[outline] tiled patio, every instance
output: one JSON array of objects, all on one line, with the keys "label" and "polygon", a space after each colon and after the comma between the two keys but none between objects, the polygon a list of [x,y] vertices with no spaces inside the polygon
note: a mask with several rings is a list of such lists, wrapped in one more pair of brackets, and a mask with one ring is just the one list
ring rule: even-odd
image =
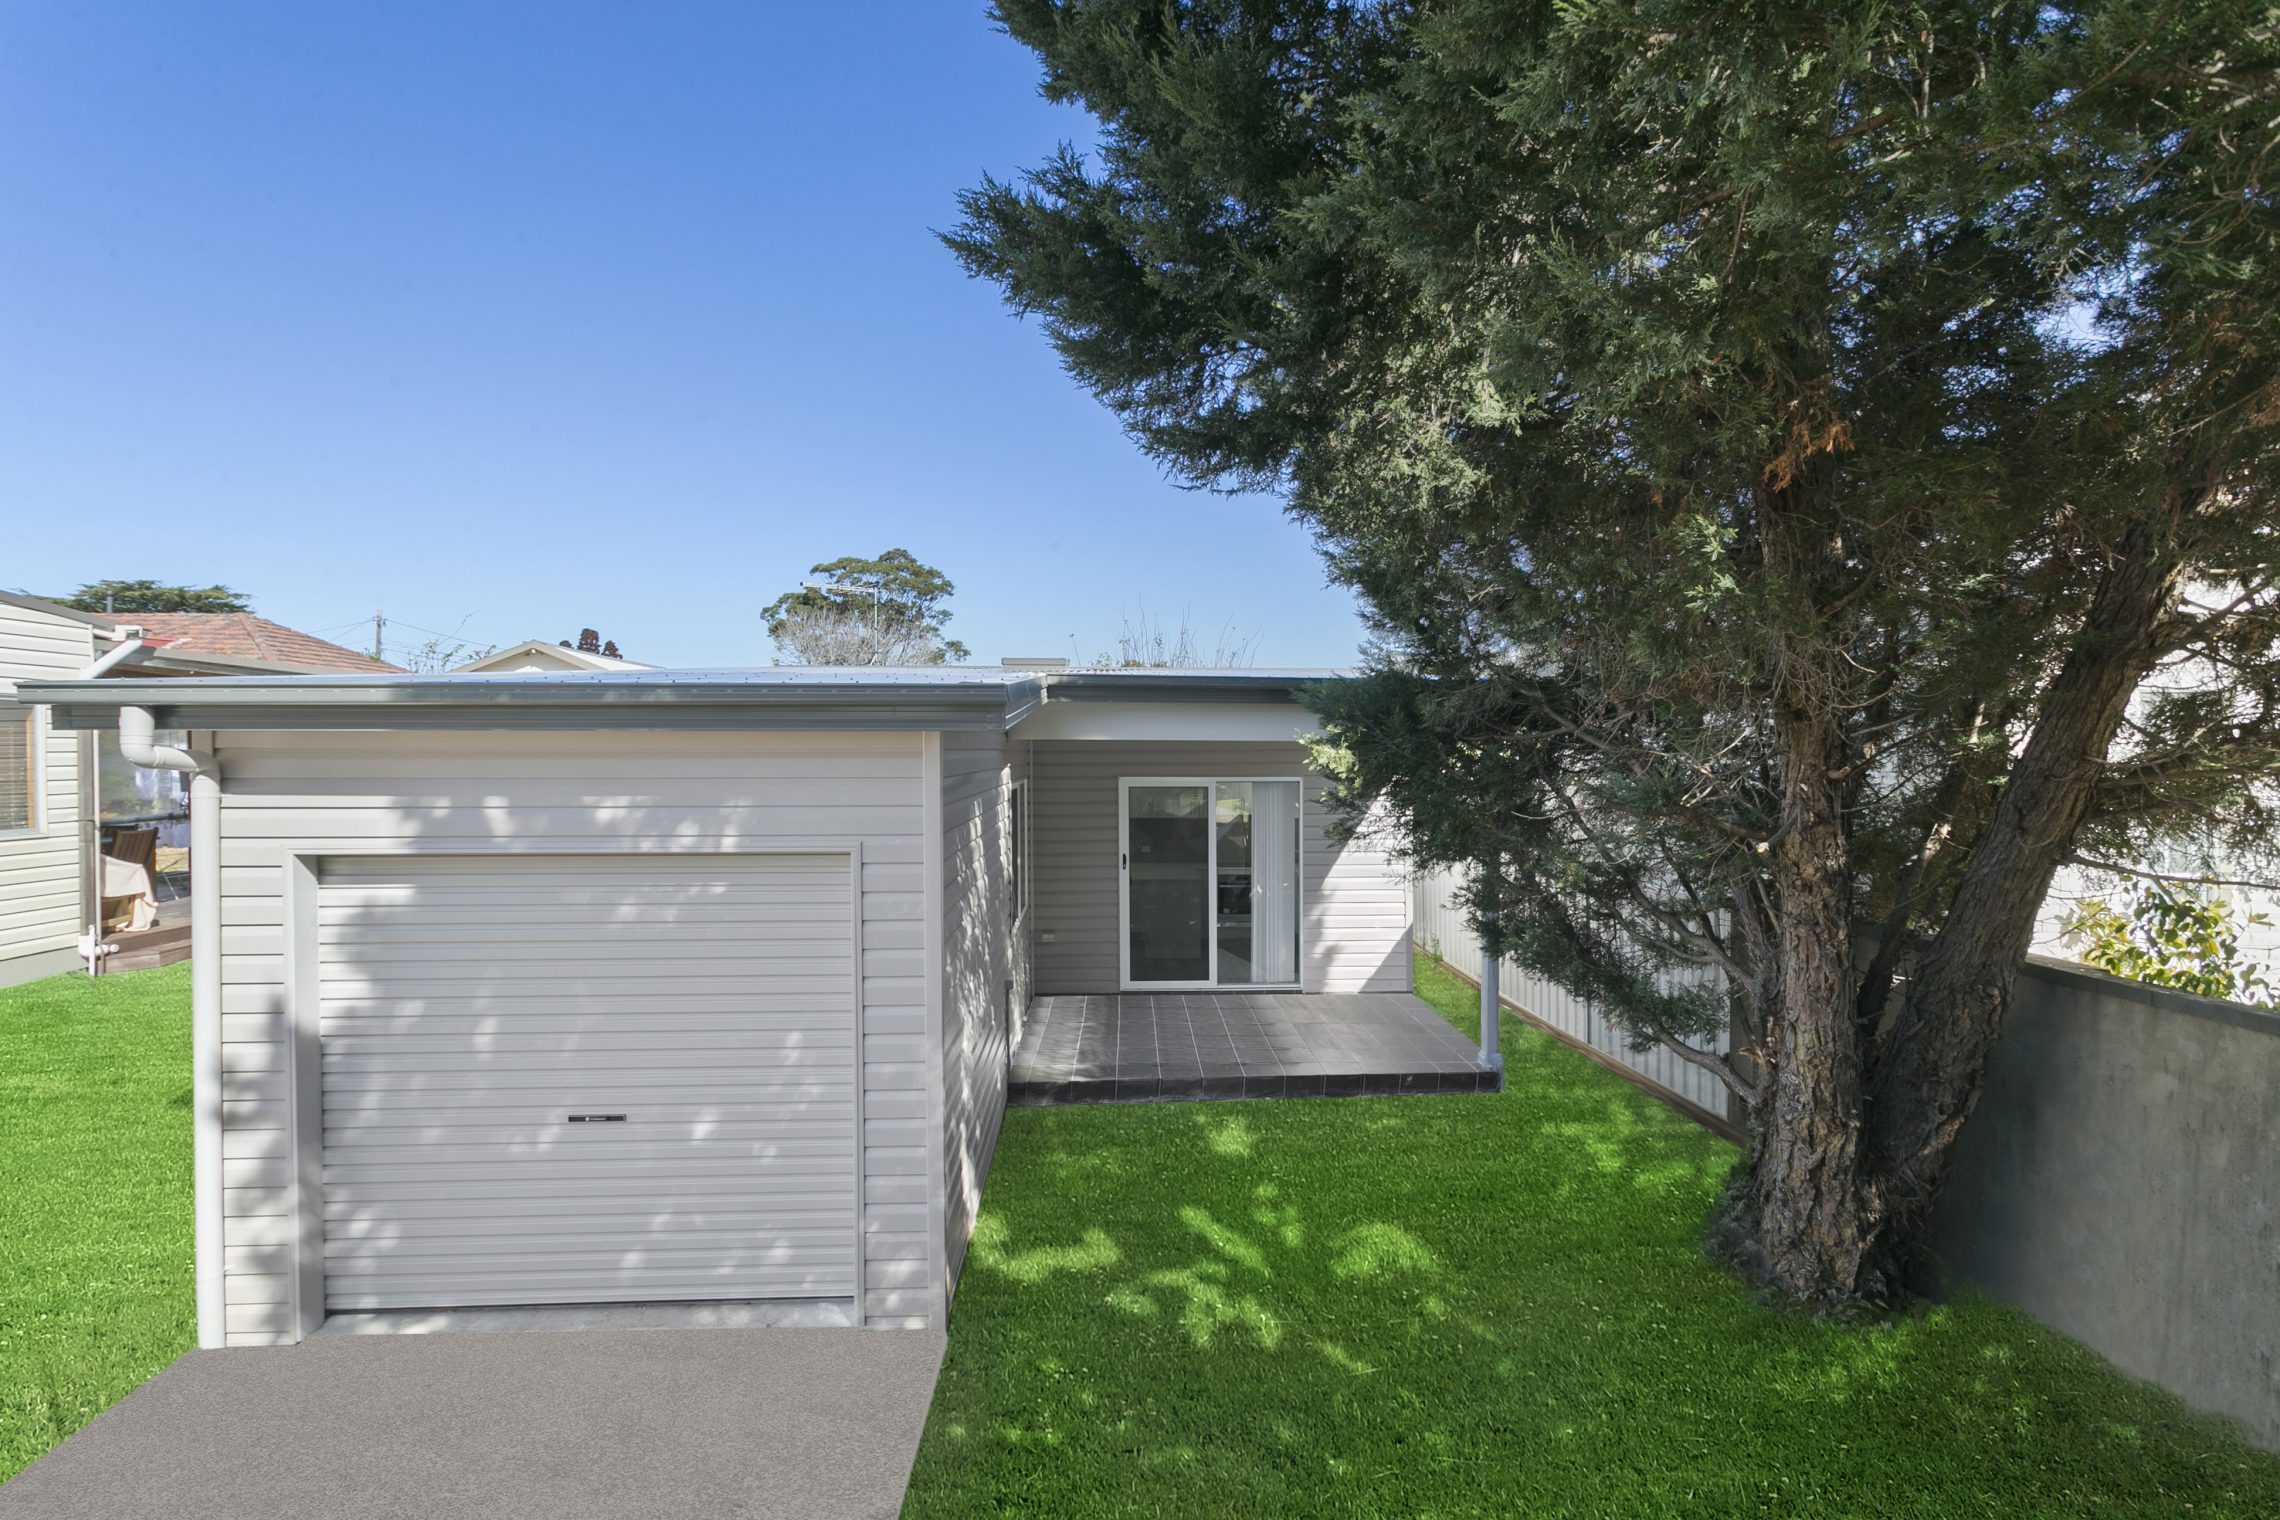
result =
[{"label": "tiled patio", "polygon": [[1253,1098],[1340,1097],[1497,1091],[1502,1074],[1480,1069],[1476,1046],[1425,1005],[1409,994],[1190,993],[1042,997],[1032,1001],[1013,1062],[1010,1101],[1018,1105]]}]

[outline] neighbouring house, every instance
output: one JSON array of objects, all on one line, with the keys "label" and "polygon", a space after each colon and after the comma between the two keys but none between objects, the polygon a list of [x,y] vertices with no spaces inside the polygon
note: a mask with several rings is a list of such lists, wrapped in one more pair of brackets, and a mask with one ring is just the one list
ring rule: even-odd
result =
[{"label": "neighbouring house", "polygon": [[399,668],[358,650],[347,648],[249,613],[136,613],[115,614],[119,624],[139,627],[143,642],[154,655],[177,661],[224,661],[230,666],[215,665],[212,673],[222,673],[228,668],[258,669],[270,672],[317,673],[331,671],[360,674],[399,672]]},{"label": "neighbouring house", "polygon": [[[1085,670],[1011,661],[1007,666],[59,681],[27,687],[69,730],[122,731],[129,753],[198,764],[199,902],[206,905],[194,983],[198,1324],[205,1346],[297,1341],[333,1313],[495,1305],[778,1299],[822,1304],[855,1325],[942,1326],[1008,1097],[1009,1056],[1030,999],[1133,991],[1351,993],[1409,989],[1409,895],[1403,870],[1368,837],[1337,838],[1300,739],[1313,729],[1299,692],[1330,672]],[[158,729],[198,733],[199,757],[147,748]]]},{"label": "neighbouring house", "polygon": [[216,675],[391,670],[364,656],[248,614],[99,614],[12,593],[0,593],[0,986],[79,968],[127,969],[182,960],[189,949],[186,795],[178,777],[125,764],[114,738],[56,730],[42,707],[19,697],[17,681],[82,677],[102,662],[104,675],[157,680]]},{"label": "neighbouring house", "polygon": [[569,645],[534,639],[497,651],[453,668],[460,673],[545,673],[571,671],[637,671],[657,668],[646,664],[577,649]]}]

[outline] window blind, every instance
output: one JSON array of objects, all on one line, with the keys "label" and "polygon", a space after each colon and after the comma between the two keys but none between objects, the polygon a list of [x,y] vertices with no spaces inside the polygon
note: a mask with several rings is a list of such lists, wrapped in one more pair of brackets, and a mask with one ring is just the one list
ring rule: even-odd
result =
[{"label": "window blind", "polygon": [[36,820],[36,709],[9,703],[0,703],[0,830],[20,830],[32,828]]}]

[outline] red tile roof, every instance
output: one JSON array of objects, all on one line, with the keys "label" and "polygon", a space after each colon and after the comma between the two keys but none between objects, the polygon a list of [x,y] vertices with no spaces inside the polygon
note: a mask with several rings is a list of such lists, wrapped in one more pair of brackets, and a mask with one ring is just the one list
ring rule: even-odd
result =
[{"label": "red tile roof", "polygon": [[150,645],[185,655],[201,654],[257,660],[310,671],[397,672],[401,668],[248,613],[181,613],[123,612],[112,615],[120,625],[141,625]]}]

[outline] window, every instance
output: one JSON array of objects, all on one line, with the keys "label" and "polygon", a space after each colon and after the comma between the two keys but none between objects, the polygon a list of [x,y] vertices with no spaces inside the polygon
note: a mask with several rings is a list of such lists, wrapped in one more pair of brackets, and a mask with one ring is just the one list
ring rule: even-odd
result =
[{"label": "window", "polygon": [[37,808],[39,744],[38,709],[0,702],[0,831],[31,831],[38,826]]},{"label": "window", "polygon": [[[138,768],[123,757],[116,733],[106,732],[96,735],[99,817],[105,824],[167,824],[188,818],[187,775],[181,772]],[[160,745],[186,746],[188,735],[180,730],[156,730],[153,739]]]},{"label": "window", "polygon": [[1009,827],[1011,850],[1011,872],[1009,884],[1009,923],[1018,924],[1025,917],[1028,905],[1028,871],[1027,862],[1028,824],[1028,795],[1026,782],[1016,782],[1012,788],[1009,807]]}]

